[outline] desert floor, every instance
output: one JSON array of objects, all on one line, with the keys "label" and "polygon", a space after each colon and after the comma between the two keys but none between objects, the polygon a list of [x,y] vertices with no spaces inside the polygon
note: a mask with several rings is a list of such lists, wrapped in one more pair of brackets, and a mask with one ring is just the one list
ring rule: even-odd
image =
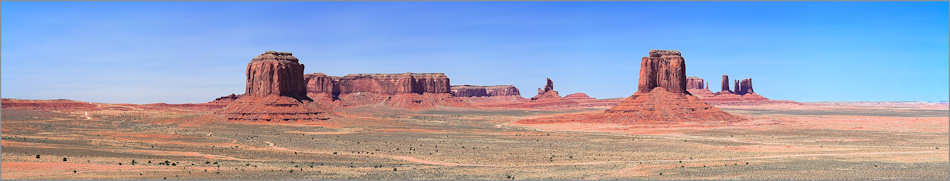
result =
[{"label": "desert floor", "polygon": [[146,110],[58,111],[2,109],[2,179],[340,179],[696,179],[913,179],[946,180],[950,169],[948,162],[948,108],[946,104],[811,103],[807,104],[774,104],[719,107],[723,110],[750,119],[742,122],[681,124],[553,123],[549,124],[522,124],[517,120],[601,111],[606,108],[559,110],[474,109],[443,107],[434,110],[408,111],[377,105],[348,108],[331,120],[318,122],[229,122],[211,112]]}]

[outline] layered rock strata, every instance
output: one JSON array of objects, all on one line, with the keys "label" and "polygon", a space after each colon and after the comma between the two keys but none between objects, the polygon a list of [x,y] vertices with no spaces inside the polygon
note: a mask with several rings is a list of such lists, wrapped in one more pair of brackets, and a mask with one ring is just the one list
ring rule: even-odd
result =
[{"label": "layered rock strata", "polygon": [[546,84],[542,90],[542,88],[538,88],[538,94],[530,99],[533,100],[553,100],[560,99],[563,97],[559,96],[558,92],[554,90],[553,82],[550,78],[546,78]]},{"label": "layered rock strata", "polygon": [[657,87],[665,88],[667,91],[675,93],[686,93],[685,59],[681,55],[679,51],[673,50],[651,50],[648,56],[642,58],[638,86],[638,92],[645,93],[649,92]]},{"label": "layered rock strata", "polygon": [[327,108],[313,102],[307,95],[307,83],[304,78],[303,70],[304,65],[298,63],[298,59],[290,53],[282,52],[268,51],[250,60],[246,72],[247,86],[244,94],[239,96],[233,95],[223,99],[232,99],[224,111],[228,120],[243,121],[307,121],[327,119]]},{"label": "layered rock strata", "polygon": [[638,92],[622,101],[618,105],[604,111],[604,118],[608,121],[615,121],[627,123],[636,122],[665,122],[688,121],[692,122],[705,121],[734,121],[742,119],[727,113],[707,104],[686,92],[685,59],[681,57],[679,51],[671,50],[651,50],[649,56],[642,59],[641,63]]},{"label": "layered rock strata", "polygon": [[292,97],[296,99],[308,99],[306,96],[306,83],[303,78],[304,65],[298,63],[298,59],[290,53],[284,52],[268,51],[253,58],[246,69],[246,86],[245,95],[252,96],[268,96],[272,95]]},{"label": "layered rock strata", "polygon": [[703,79],[698,77],[691,76],[686,78],[687,86],[686,84],[686,89],[705,89],[705,83]]}]

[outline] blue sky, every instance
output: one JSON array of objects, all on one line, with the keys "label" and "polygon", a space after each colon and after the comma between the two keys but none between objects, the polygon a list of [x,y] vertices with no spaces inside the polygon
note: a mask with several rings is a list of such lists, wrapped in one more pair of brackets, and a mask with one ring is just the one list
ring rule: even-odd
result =
[{"label": "blue sky", "polygon": [[244,69],[251,58],[266,50],[290,51],[305,64],[307,73],[320,72],[335,75],[360,73],[445,72],[454,84],[473,84],[480,85],[513,84],[521,90],[523,96],[531,98],[550,76],[561,95],[582,91],[598,98],[626,97],[636,91],[640,59],[651,49],[674,49],[682,51],[687,61],[687,75],[704,77],[717,92],[721,75],[728,74],[732,78],[752,78],[757,92],[769,98],[802,101],[948,101],[948,2],[468,2],[294,2],[272,3],[246,2],[3,2],[0,8],[0,52],[2,56],[2,97],[32,99],[62,98],[109,103],[183,103],[206,102],[216,97],[244,91]]}]

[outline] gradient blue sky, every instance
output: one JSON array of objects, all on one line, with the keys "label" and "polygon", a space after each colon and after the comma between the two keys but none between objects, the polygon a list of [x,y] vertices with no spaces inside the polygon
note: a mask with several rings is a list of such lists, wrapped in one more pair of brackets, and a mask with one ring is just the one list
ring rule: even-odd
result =
[{"label": "gradient blue sky", "polygon": [[948,2],[471,2],[296,2],[274,3],[244,2],[4,2],[1,7],[2,98],[44,99],[63,98],[107,103],[204,102],[227,94],[244,92],[244,69],[251,58],[266,50],[290,51],[305,64],[307,73],[320,72],[335,75],[360,73],[445,72],[454,84],[472,84],[481,85],[514,84],[526,98],[535,95],[537,87],[543,87],[545,77],[551,77],[561,95],[582,91],[598,98],[626,97],[636,91],[640,59],[651,49],[676,49],[682,51],[687,61],[687,74],[704,78],[718,91],[720,76],[727,73],[732,78],[753,78],[756,91],[769,98],[802,101],[948,101]]}]

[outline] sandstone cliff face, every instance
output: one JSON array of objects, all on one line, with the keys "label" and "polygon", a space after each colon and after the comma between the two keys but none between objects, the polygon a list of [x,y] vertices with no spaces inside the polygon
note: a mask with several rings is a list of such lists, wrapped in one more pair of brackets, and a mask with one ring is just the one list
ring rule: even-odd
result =
[{"label": "sandstone cliff face", "polygon": [[729,87],[729,79],[728,75],[722,75],[721,86],[721,90],[719,91],[724,93],[727,92],[732,92]]},{"label": "sandstone cliff face", "polygon": [[292,97],[298,99],[307,99],[306,94],[306,87],[303,75],[304,65],[298,63],[298,59],[290,53],[282,52],[268,51],[252,59],[246,70],[247,77],[245,95],[254,96],[265,96],[272,95]]},{"label": "sandstone cliff face", "polygon": [[733,94],[734,93],[740,92],[739,91],[739,80],[731,80],[736,83],[731,84],[736,88],[732,89]]},{"label": "sandstone cliff face", "polygon": [[450,82],[449,78],[443,73],[413,73],[409,75],[411,75],[414,81],[413,86],[412,92],[417,94],[430,93],[450,93],[451,89]]},{"label": "sandstone cliff face", "polygon": [[452,95],[459,97],[483,97],[506,96],[520,96],[519,90],[515,87],[511,85],[482,86],[464,85],[456,85],[451,87],[451,91]]},{"label": "sandstone cliff face", "polygon": [[[546,92],[553,91],[553,82],[550,78],[546,78],[546,84],[543,90],[543,92]],[[538,92],[541,93],[541,91]]]},{"label": "sandstone cliff face", "polygon": [[665,88],[668,91],[675,93],[686,93],[685,59],[681,55],[679,51],[673,50],[651,50],[648,56],[642,58],[638,86],[638,92],[646,93],[657,87]]},{"label": "sandstone cliff face", "polygon": [[307,82],[306,87],[307,91],[307,95],[312,97],[317,96],[323,96],[332,98],[337,100],[340,90],[340,86],[336,83],[339,78],[337,77],[333,77],[320,73],[313,73],[311,74],[306,74],[305,79]]},{"label": "sandstone cliff face", "polygon": [[337,82],[340,90],[338,94],[346,94],[362,92],[366,92],[387,95],[394,95],[404,93],[414,93],[418,94],[427,93],[450,93],[451,86],[448,77],[441,73],[404,73],[402,74],[350,74],[340,78]]},{"label": "sandstone cliff face", "polygon": [[246,81],[247,85],[245,93],[240,96],[229,96],[222,99],[233,99],[224,110],[228,120],[263,121],[302,121],[327,119],[326,114],[330,108],[314,103],[307,95],[307,83],[303,73],[304,65],[298,63],[298,59],[290,53],[282,52],[268,51],[250,60],[246,72]]},{"label": "sandstone cliff face", "polygon": [[737,94],[744,95],[749,93],[753,93],[754,91],[752,87],[752,80],[749,78],[745,79],[744,79],[739,82],[738,83],[738,88],[736,92]]},{"label": "sandstone cliff face", "polygon": [[705,89],[705,83],[703,79],[698,77],[691,76],[686,78],[687,83],[686,88],[687,89]]},{"label": "sandstone cliff face", "polygon": [[554,91],[553,86],[553,82],[550,78],[546,78],[546,84],[544,88],[538,88],[538,94],[530,99],[533,100],[554,100],[562,98],[559,96],[557,91]]}]

